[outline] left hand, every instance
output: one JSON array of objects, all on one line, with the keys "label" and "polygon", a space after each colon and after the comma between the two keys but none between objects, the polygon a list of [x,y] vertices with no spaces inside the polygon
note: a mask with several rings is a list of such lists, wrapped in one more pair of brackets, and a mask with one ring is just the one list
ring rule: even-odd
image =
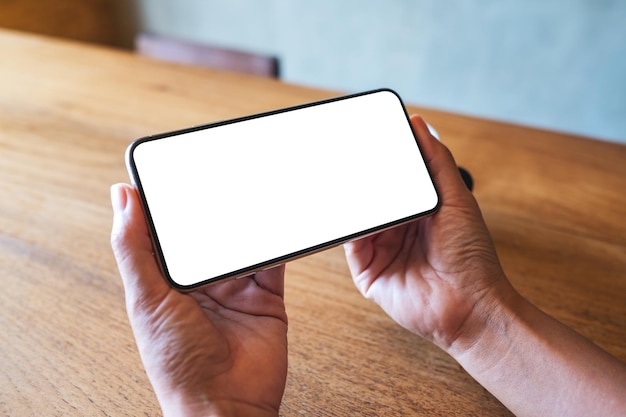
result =
[{"label": "left hand", "polygon": [[127,311],[142,360],[165,415],[197,415],[203,413],[221,415],[277,415],[285,387],[287,368],[287,319],[284,303],[284,265],[240,279],[198,289],[185,294],[171,288],[162,275],[155,260],[145,218],[135,188],[119,183],[111,188],[114,217],[111,241],[125,288]]}]

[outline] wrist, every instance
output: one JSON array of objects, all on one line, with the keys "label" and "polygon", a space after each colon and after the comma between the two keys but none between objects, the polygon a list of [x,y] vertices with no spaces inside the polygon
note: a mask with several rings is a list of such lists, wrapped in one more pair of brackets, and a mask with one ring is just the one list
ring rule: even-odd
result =
[{"label": "wrist", "polygon": [[545,313],[512,290],[508,296],[494,298],[492,306],[483,319],[482,329],[462,335],[453,343],[448,351],[459,364],[477,381],[516,415],[534,415],[551,416],[574,415],[621,415],[626,408],[626,403],[623,399],[623,388],[626,381],[626,366],[569,328]]},{"label": "wrist", "polygon": [[528,302],[516,292],[505,278],[497,286],[493,288],[475,304],[472,310],[455,336],[444,350],[458,362],[462,364],[465,357],[478,353],[489,352],[491,346],[499,345],[506,338],[524,304]]},{"label": "wrist", "polygon": [[166,395],[161,395],[157,389],[157,395],[164,417],[173,416],[212,416],[210,417],[227,416],[224,411],[217,408],[207,396],[199,395],[185,395],[175,391],[170,392]]},{"label": "wrist", "polygon": [[200,416],[207,417],[237,417],[241,416],[260,417],[274,417],[278,416],[278,410],[267,408],[267,409],[254,405],[228,400],[214,400],[204,395],[190,396],[173,395],[165,399],[158,398],[164,417],[173,416],[191,416],[196,417]]}]

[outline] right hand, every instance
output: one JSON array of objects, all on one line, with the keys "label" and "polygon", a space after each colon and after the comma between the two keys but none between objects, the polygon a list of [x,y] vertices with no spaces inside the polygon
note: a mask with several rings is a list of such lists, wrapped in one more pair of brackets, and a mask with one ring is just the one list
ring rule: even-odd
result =
[{"label": "right hand", "polygon": [[464,369],[517,416],[550,416],[626,415],[626,401],[623,394],[626,383],[626,365],[619,361],[525,300],[510,285],[499,263],[495,250],[475,199],[463,183],[450,152],[431,136],[424,122],[418,117],[413,117],[412,122],[439,190],[442,203],[439,211],[432,216],[345,245],[348,261],[355,283],[362,293],[376,302],[396,321],[410,330],[432,341],[451,355]]},{"label": "right hand", "polygon": [[377,303],[399,324],[448,351],[458,342],[469,343],[478,336],[490,310],[497,306],[502,297],[517,296],[509,284],[500,265],[491,239],[476,201],[461,179],[458,169],[449,150],[432,136],[423,120],[415,115],[410,121],[420,141],[425,158],[440,192],[441,208],[434,215],[344,245],[349,267],[356,285],[362,294]]}]

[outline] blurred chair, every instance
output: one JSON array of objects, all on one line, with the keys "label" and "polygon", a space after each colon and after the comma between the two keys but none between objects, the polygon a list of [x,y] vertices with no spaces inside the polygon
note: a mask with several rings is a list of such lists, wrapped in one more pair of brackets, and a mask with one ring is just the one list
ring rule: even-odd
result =
[{"label": "blurred chair", "polygon": [[256,54],[248,52],[224,48],[181,40],[154,34],[140,33],[135,40],[135,49],[139,54],[166,61],[232,71],[255,75],[275,78],[279,78],[279,62],[276,57]]}]

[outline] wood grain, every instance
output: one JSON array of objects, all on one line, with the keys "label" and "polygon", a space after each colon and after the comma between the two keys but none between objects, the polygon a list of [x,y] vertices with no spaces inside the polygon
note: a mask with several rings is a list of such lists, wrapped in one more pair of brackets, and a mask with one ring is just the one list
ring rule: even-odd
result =
[{"label": "wood grain", "polygon": [[[109,245],[111,214],[108,192],[110,183],[128,180],[123,161],[124,150],[132,139],[150,134],[330,97],[338,94],[261,78],[155,62],[121,52],[0,30],[3,63],[0,67],[0,306],[0,415],[109,416],[161,415],[139,359],[126,318],[121,284]],[[532,301],[624,361],[626,356],[626,146],[412,107],[434,125],[457,158],[475,177],[475,191],[505,268],[513,284]],[[396,325],[375,306],[362,298],[353,287],[340,247],[293,262],[287,268],[286,296],[290,325],[289,375],[281,415],[336,415],[509,416],[503,406],[473,380],[447,355]]]}]

